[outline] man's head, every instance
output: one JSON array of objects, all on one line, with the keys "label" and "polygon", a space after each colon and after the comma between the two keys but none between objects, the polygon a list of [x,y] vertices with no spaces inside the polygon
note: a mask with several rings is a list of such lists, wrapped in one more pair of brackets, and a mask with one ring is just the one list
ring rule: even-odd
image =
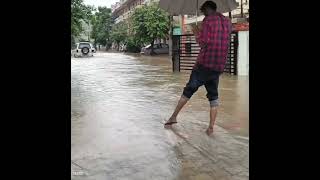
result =
[{"label": "man's head", "polygon": [[201,7],[200,9],[202,13],[206,16],[207,16],[214,13],[215,11],[216,13],[217,6],[215,2],[211,1],[206,1]]}]

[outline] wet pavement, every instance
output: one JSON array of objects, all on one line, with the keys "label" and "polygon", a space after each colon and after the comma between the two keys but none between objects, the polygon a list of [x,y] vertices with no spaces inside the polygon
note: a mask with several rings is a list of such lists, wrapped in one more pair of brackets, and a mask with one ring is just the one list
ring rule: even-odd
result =
[{"label": "wet pavement", "polygon": [[93,58],[71,58],[71,102],[72,106],[71,135],[72,180],[111,180],[115,179],[124,180],[150,180],[204,180],[208,179],[227,180],[249,179],[248,169],[249,163],[248,151],[249,91],[248,77],[232,76],[225,74],[221,77],[219,90],[221,103],[213,136],[208,137],[205,133],[209,120],[209,104],[206,98],[205,88],[201,87],[181,112],[177,119],[179,123],[171,129],[164,129],[162,124],[172,113],[181,95],[184,86],[189,77],[190,72],[178,73],[173,73],[170,60],[165,57],[152,57],[114,53],[97,53]]}]

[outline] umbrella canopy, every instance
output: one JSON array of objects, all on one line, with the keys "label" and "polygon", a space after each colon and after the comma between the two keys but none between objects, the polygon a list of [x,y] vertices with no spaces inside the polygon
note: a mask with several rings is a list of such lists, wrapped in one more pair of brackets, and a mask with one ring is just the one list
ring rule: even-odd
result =
[{"label": "umbrella canopy", "polygon": [[[200,11],[200,6],[208,0],[160,0],[159,7],[163,9],[169,13],[171,15],[198,15]],[[238,7],[238,3],[234,0],[210,0],[217,4],[217,12],[224,13],[229,12],[237,8]]]}]

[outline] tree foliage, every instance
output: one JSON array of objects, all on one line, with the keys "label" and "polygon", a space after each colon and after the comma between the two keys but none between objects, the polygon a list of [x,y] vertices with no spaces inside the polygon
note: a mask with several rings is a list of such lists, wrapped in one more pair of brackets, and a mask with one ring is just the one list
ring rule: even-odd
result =
[{"label": "tree foliage", "polygon": [[94,8],[92,6],[88,6],[83,3],[83,0],[71,0],[71,35],[75,37],[79,36],[80,34],[83,30],[82,25],[82,21],[88,23],[92,15],[92,12]]},{"label": "tree foliage", "polygon": [[151,51],[153,52],[153,43],[155,39],[160,38],[164,38],[167,36],[169,29],[169,19],[167,13],[161,9],[155,4],[153,4],[149,6],[145,6],[141,8],[137,8],[134,12],[132,16],[132,28],[134,37],[135,37],[140,44],[151,43],[152,47]]},{"label": "tree foliage", "polygon": [[107,45],[110,40],[110,34],[112,26],[111,9],[106,7],[98,7],[98,11],[95,14],[91,19],[92,28],[91,37],[95,40],[95,44],[100,44],[104,46]]},{"label": "tree foliage", "polygon": [[127,22],[126,24],[123,20],[122,22],[116,24],[112,27],[111,34],[110,36],[112,41],[116,43],[117,43],[118,47],[120,43],[125,43],[126,39],[128,36],[128,27]]}]

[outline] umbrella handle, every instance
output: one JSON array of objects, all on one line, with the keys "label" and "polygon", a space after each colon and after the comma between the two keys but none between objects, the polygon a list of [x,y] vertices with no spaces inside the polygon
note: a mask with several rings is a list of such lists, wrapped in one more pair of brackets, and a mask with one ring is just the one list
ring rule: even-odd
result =
[{"label": "umbrella handle", "polygon": [[198,14],[198,0],[195,2],[197,3],[196,8],[196,25],[198,25],[198,20],[197,22]]}]

